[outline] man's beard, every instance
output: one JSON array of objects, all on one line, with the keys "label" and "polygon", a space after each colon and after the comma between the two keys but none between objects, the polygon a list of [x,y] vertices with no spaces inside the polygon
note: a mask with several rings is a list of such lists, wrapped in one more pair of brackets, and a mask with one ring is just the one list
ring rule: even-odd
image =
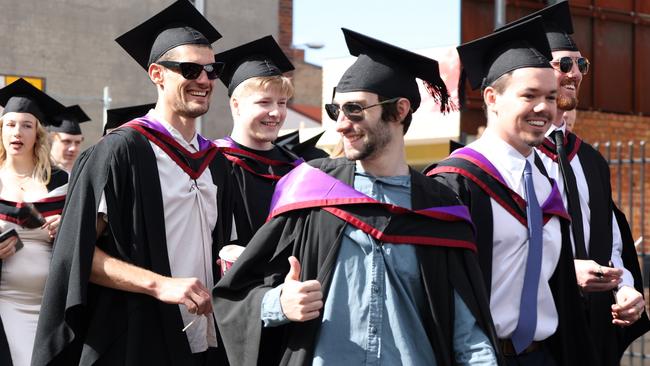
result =
[{"label": "man's beard", "polygon": [[367,130],[365,136],[367,139],[363,145],[363,149],[354,152],[345,150],[345,155],[348,160],[364,160],[373,156],[387,146],[392,139],[391,133],[388,129],[387,122],[381,120],[381,122],[371,129]]},{"label": "man's beard", "polygon": [[191,107],[189,103],[185,103],[181,100],[178,100],[175,104],[175,111],[179,116],[187,118],[197,118],[207,113],[209,109],[209,103],[203,104],[193,107]]},{"label": "man's beard", "polygon": [[575,86],[575,91],[576,97],[564,95],[560,92],[558,92],[557,101],[557,108],[561,110],[571,110],[576,109],[579,102],[577,96],[579,90],[579,86],[576,80],[571,78],[567,78],[562,80],[560,84],[560,89],[566,85],[571,85],[571,84]]},{"label": "man's beard", "polygon": [[571,97],[563,95],[559,95],[557,99],[557,108],[565,111],[572,110],[576,108],[578,104],[578,99],[575,97]]}]

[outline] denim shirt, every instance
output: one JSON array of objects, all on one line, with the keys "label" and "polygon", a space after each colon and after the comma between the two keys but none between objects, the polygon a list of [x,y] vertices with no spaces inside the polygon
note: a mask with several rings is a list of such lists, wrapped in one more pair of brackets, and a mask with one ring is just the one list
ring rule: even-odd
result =
[{"label": "denim shirt", "polygon": [[[422,322],[422,314],[428,311],[426,296],[420,274],[418,260],[414,245],[382,243],[349,224],[345,229],[333,274],[331,286],[323,310],[323,318],[314,353],[313,365],[436,365],[435,357]],[[460,297],[455,293],[454,349],[456,361],[461,364],[466,363],[496,365],[494,352],[487,338]],[[357,171],[354,184],[355,189],[379,201],[407,208],[411,207],[410,176],[376,177]],[[282,311],[279,299],[281,286],[268,292],[262,301],[262,319],[265,326],[275,326],[288,322]]]}]

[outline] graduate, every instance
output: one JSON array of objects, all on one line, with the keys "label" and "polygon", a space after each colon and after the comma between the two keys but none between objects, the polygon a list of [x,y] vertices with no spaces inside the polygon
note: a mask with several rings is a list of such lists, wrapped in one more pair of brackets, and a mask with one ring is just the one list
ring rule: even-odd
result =
[{"label": "graduate", "polygon": [[300,162],[300,158],[290,150],[273,144],[287,116],[287,105],[294,89],[290,79],[282,74],[295,69],[274,39],[270,35],[215,55],[215,59],[226,64],[220,79],[227,88],[234,125],[231,136],[215,141],[232,166],[232,176],[238,187],[238,193],[235,198],[234,219],[236,230],[236,243],[244,247],[255,233],[263,224],[268,216],[271,199],[277,181]]},{"label": "graduate", "polygon": [[0,365],[26,366],[30,364],[37,322],[40,313],[45,283],[49,271],[53,240],[56,234],[66,196],[68,177],[66,172],[50,165],[49,144],[46,129],[51,123],[55,123],[55,116],[63,111],[64,106],[23,79],[19,79],[0,90],[0,105],[5,108],[0,116],[0,130],[2,137],[0,148],[0,234],[14,232],[0,240]]},{"label": "graduate", "polygon": [[215,61],[211,44],[221,37],[218,32],[187,0],[179,0],[116,40],[147,72],[158,93],[155,109],[106,135],[86,153],[76,166],[54,251],[51,274],[46,285],[43,312],[38,325],[32,365],[222,365],[217,331],[208,290],[219,278],[215,262],[220,243],[230,236],[231,211],[224,209],[229,197],[226,160],[219,154],[215,146],[196,132],[196,118],[208,112],[214,82],[221,68]]},{"label": "graduate", "polygon": [[79,105],[75,105],[66,108],[62,114],[54,117],[58,125],[48,126],[49,135],[51,143],[51,159],[56,166],[70,173],[75,162],[81,150],[81,143],[85,140],[79,125],[79,124],[90,121],[90,119]]},{"label": "graduate", "polygon": [[490,296],[490,307],[499,340],[499,347],[509,365],[597,365],[589,338],[582,302],[576,282],[571,250],[567,235],[569,219],[556,184],[547,175],[533,147],[542,143],[546,131],[555,117],[557,86],[550,63],[551,54],[541,18],[537,17],[459,46],[458,50],[463,67],[472,88],[481,89],[488,121],[486,130],[480,138],[466,147],[457,150],[426,174],[453,189],[469,208],[477,230],[477,245],[481,267]]},{"label": "graduate", "polygon": [[475,250],[473,229],[466,209],[447,188],[409,168],[406,162],[403,137],[421,100],[416,78],[422,79],[429,93],[440,101],[442,111],[448,108],[448,95],[436,61],[350,30],[343,29],[349,52],[358,58],[340,79],[332,103],[325,106],[344,142],[345,158],[316,160],[298,166],[278,182],[271,205],[269,220],[254,236],[243,253],[213,290],[215,311],[230,363],[234,365],[278,364],[283,365],[353,365],[362,363],[444,365],[480,363],[495,365],[497,361],[494,349],[496,342]]},{"label": "graduate", "polygon": [[582,79],[589,71],[589,61],[583,57],[571,36],[573,29],[569,3],[564,1],[536,12],[513,23],[517,23],[535,16],[541,16],[544,22],[546,34],[552,53],[551,64],[554,68],[558,90],[557,115],[542,145],[537,148],[550,177],[556,180],[563,197],[564,204],[571,216],[571,235],[577,281],[583,293],[592,336],[604,365],[619,365],[622,354],[630,343],[650,329],[650,322],[646,313],[642,279],[633,239],[625,216],[617,209],[612,200],[609,166],[601,154],[590,145],[568,130],[568,122],[563,117],[565,111],[574,111],[578,103],[578,95]]}]

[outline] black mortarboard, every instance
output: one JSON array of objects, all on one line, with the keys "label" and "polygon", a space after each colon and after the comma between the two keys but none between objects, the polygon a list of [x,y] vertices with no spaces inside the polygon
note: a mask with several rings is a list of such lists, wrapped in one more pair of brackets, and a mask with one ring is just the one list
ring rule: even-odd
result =
[{"label": "black mortarboard", "polygon": [[114,129],[120,127],[121,125],[134,119],[146,115],[151,109],[155,108],[156,104],[152,102],[151,104],[147,104],[111,109],[107,110],[107,120],[104,128],[103,134],[104,136],[109,129]]},{"label": "black mortarboard", "polygon": [[547,38],[552,51],[565,50],[574,51],[578,51],[578,47],[570,35],[574,33],[572,19],[570,11],[570,7],[568,1],[562,1],[544,8],[510,23],[496,30],[498,31],[529,20],[537,16],[541,16],[543,21]]},{"label": "black mortarboard", "polygon": [[316,145],[324,133],[325,131],[319,133],[307,140],[300,142],[299,137],[299,130],[278,137],[274,143],[276,145],[286,148],[306,161],[325,157],[329,157],[329,154],[323,150],[316,147]]},{"label": "black mortarboard", "polygon": [[0,103],[4,108],[2,115],[12,112],[25,113],[29,113],[35,116],[39,120],[42,125],[46,126],[60,123],[53,118],[62,112],[65,108],[62,104],[57,101],[25,80],[21,78],[0,89]]},{"label": "black mortarboard", "polygon": [[437,61],[356,32],[342,28],[350,54],[358,58],[344,73],[336,87],[336,92],[368,91],[387,98],[403,97],[409,99],[413,112],[419,107],[421,100],[416,78],[422,79],[427,90],[436,100],[441,102],[441,112],[449,109],[448,101],[449,95],[446,87],[439,74],[439,70]]},{"label": "black mortarboard", "polygon": [[150,64],[156,61],[166,52],[178,46],[189,44],[200,44],[209,45],[219,39],[221,35],[193,5],[186,0],[179,0],[174,3],[148,20],[122,35],[115,40],[122,48],[146,70]]},{"label": "black mortarboard", "polygon": [[54,117],[55,121],[59,121],[60,125],[56,126],[51,126],[47,129],[52,132],[59,132],[66,133],[72,135],[79,135],[83,134],[78,124],[85,122],[90,121],[90,119],[87,115],[81,108],[79,105],[75,105],[64,108],[66,109],[61,114]]},{"label": "black mortarboard", "polygon": [[449,140],[449,154],[453,153],[454,151],[459,149],[465,147],[465,144],[462,143],[454,140]]},{"label": "black mortarboard", "polygon": [[215,61],[225,63],[225,67],[220,77],[220,79],[228,89],[228,95],[231,96],[235,88],[241,83],[249,78],[281,75],[286,72],[293,70],[294,67],[272,36],[270,35],[264,37],[229,50],[219,53],[215,57]]},{"label": "black mortarboard", "polygon": [[457,47],[458,52],[466,74],[473,89],[482,88],[490,85],[501,76],[511,71],[521,68],[551,68],[550,62],[552,55],[544,31],[542,20],[539,16],[529,20],[466,43]]}]

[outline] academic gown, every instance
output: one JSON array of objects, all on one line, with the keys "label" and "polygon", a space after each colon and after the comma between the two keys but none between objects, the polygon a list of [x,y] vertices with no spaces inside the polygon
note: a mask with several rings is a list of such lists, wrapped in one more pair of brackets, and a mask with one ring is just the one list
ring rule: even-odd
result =
[{"label": "academic gown", "polygon": [[[76,163],[71,180],[68,200],[56,241],[50,275],[46,285],[42,312],[38,327],[32,365],[180,365],[191,364],[192,356],[186,336],[181,330],[183,325],[178,305],[164,303],[150,296],[120,291],[92,284],[89,280],[95,243],[109,255],[166,276],[171,276],[166,241],[163,202],[155,155],[147,137],[133,128],[123,127],[105,136],[100,142],[82,154]],[[217,201],[220,209],[218,220],[212,235],[215,244],[224,243],[230,235],[229,189],[226,160],[216,152],[209,165],[213,180],[218,187]],[[96,241],[96,224],[98,207],[104,191],[108,211],[111,215],[107,227],[108,234]],[[184,168],[191,170],[206,162],[189,160],[171,145],[165,149],[179,162],[186,161]],[[213,265],[215,284],[219,277],[218,266]],[[212,258],[216,260],[219,247],[214,244]]]},{"label": "academic gown", "polygon": [[[626,218],[615,205],[611,197],[611,189],[610,170],[607,162],[597,150],[573,133],[567,133],[564,143],[569,162],[573,157],[578,156],[586,178],[589,183],[590,232],[589,259],[593,260],[603,266],[608,266],[611,258],[613,237],[612,232],[612,216],[614,212],[622,237],[623,260],[624,266],[633,276],[635,289],[644,295],[642,278],[633,238]],[[650,330],[650,321],[645,309],[641,318],[631,326],[623,328],[612,324],[611,305],[616,301],[612,292],[591,292],[586,295],[587,314],[593,339],[604,365],[618,365],[623,354],[631,342]],[[548,139],[540,146],[539,151],[556,161],[556,148],[554,143]]]},{"label": "academic gown", "polygon": [[215,141],[224,155],[230,161],[232,179],[237,186],[233,209],[238,245],[246,246],[255,233],[265,222],[269,212],[269,208],[275,187],[278,180],[292,169],[300,158],[283,147],[275,146],[271,150],[263,151],[251,149],[238,144],[230,138]]},{"label": "academic gown", "polygon": [[[479,261],[487,289],[491,288],[493,233],[493,219],[491,197],[504,202],[506,210],[525,219],[525,207],[520,207],[504,187],[481,167],[461,158],[456,158],[453,155],[437,164],[425,168],[424,173],[453,190],[464,204],[469,207],[470,213],[477,230],[477,242]],[[595,349],[588,336],[587,320],[584,315],[584,305],[578,289],[569,236],[569,226],[567,220],[561,219],[561,224],[563,241],[559,260],[554,273],[549,282],[558,314],[558,325],[556,333],[544,341],[550,352],[556,359],[557,365],[600,365],[600,361],[595,358]],[[546,172],[540,159],[536,156],[535,164],[545,176]],[[478,179],[475,181],[467,177],[466,172]],[[435,168],[445,168],[446,172],[439,172]]]},{"label": "academic gown", "polygon": [[[27,228],[39,228],[41,225],[30,212],[29,208],[24,206],[20,207],[14,202],[4,201],[0,200],[0,219],[14,223]],[[65,200],[65,195],[58,197],[50,197],[46,199],[33,202],[34,206],[39,213],[45,217],[60,214],[63,208]],[[12,361],[9,346],[4,329],[2,318],[0,318],[0,365],[7,366],[12,366]],[[68,174],[63,170],[53,167],[51,173],[50,181],[47,185],[47,191],[50,192],[68,183]],[[2,273],[2,260],[0,260],[0,276]]]},{"label": "academic gown", "polygon": [[[322,317],[302,323],[294,322],[274,328],[263,328],[260,317],[262,298],[268,290],[281,284],[289,270],[288,257],[294,254],[302,265],[300,281],[315,279],[321,282],[325,302],[326,301],[335,262],[347,222],[320,207],[309,207],[288,211],[274,217],[261,228],[249,243],[247,249],[213,291],[213,302],[219,327],[223,335],[230,363],[234,365],[278,364],[283,365],[311,365]],[[453,289],[457,291],[494,347],[496,338],[490,315],[489,306],[475,252],[468,248],[417,245],[416,249],[428,304],[429,312],[422,314],[426,330],[438,364],[442,366],[455,364],[452,341],[454,318]],[[472,226],[465,221],[446,221],[394,216],[375,205],[340,205],[337,215],[350,215],[385,233],[413,235],[424,228],[454,241],[469,243],[474,248]],[[411,198],[413,210],[443,206],[456,206],[460,203],[448,189],[411,170]],[[321,159],[308,163],[352,187],[356,163],[345,159]]]}]

